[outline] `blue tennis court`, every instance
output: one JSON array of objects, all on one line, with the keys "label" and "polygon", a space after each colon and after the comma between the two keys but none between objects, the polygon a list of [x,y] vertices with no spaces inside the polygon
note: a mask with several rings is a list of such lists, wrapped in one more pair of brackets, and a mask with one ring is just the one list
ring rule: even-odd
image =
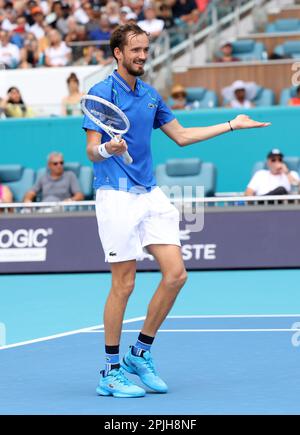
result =
[{"label": "blue tennis court", "polygon": [[[262,271],[190,272],[188,281],[174,308],[158,332],[152,352],[161,375],[169,385],[169,393],[165,395],[150,393],[143,398],[133,399],[118,399],[96,396],[95,389],[103,363],[104,332],[99,320],[109,283],[110,274],[79,275],[1,276],[2,307],[0,319],[6,327],[6,345],[0,348],[0,367],[1,375],[0,414],[130,414],[134,415],[145,414],[299,414],[298,398],[300,393],[300,380],[298,374],[300,358],[300,305],[296,283],[300,275],[300,270]],[[137,280],[137,287],[126,313],[121,346],[121,354],[134,342],[141,327],[147,304],[146,297],[150,298],[155,284],[159,279],[159,273],[139,273]],[[16,315],[23,311],[22,317]]]}]

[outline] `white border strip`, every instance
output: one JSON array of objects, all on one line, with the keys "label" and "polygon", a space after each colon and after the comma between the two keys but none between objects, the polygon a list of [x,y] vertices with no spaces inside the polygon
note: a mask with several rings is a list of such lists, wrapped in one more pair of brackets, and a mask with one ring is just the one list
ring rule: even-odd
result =
[{"label": "white border strip", "polygon": [[[31,344],[50,340],[68,336],[86,332],[90,332],[94,330],[95,329],[104,328],[104,327],[103,323],[102,325],[98,325],[86,328],[84,328],[63,333],[53,335],[31,340],[16,343],[0,347],[0,351],[6,349],[18,347]],[[142,320],[146,319],[145,318],[145,316],[141,316],[143,317],[138,317],[126,320],[122,323],[124,324]]]}]

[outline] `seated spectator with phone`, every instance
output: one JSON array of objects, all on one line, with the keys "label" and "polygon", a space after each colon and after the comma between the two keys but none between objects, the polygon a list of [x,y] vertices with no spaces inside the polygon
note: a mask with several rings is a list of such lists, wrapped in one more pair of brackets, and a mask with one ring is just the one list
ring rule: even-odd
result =
[{"label": "seated spectator with phone", "polygon": [[283,160],[284,154],[278,149],[272,149],[267,156],[267,169],[258,170],[253,176],[250,181],[245,192],[245,196],[252,196],[259,195],[257,196],[270,195],[284,195],[290,193],[293,185],[294,186],[299,189],[299,185],[300,179],[298,173],[294,171],[290,171]]}]

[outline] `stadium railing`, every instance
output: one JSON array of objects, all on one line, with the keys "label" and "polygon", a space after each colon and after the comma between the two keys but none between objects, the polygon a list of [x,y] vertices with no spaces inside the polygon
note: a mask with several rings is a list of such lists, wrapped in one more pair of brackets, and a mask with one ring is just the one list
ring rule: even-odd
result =
[{"label": "stadium railing", "polygon": [[[248,207],[258,206],[267,208],[277,206],[289,206],[291,207],[300,205],[300,194],[289,194],[287,195],[253,196],[242,196],[244,195],[230,196],[200,197],[169,198],[174,205],[180,209],[185,208],[193,208],[197,205],[207,207],[215,207],[216,209],[223,208],[229,208],[240,209],[241,206]],[[72,213],[93,212],[95,208],[95,201],[76,201],[54,202],[12,203],[0,203],[0,218],[12,216],[15,214],[21,214],[28,215],[38,213],[58,214],[63,213]]]}]

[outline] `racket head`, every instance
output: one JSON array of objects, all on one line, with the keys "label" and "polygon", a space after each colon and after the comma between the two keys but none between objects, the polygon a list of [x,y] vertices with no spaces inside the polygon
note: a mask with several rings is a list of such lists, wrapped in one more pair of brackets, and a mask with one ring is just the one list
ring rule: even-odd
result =
[{"label": "racket head", "polygon": [[127,117],[121,109],[116,106],[112,103],[100,97],[92,95],[84,95],[81,99],[81,108],[84,114],[89,118],[97,125],[109,134],[112,133],[119,135],[124,135],[128,131],[130,127],[130,123]]}]

